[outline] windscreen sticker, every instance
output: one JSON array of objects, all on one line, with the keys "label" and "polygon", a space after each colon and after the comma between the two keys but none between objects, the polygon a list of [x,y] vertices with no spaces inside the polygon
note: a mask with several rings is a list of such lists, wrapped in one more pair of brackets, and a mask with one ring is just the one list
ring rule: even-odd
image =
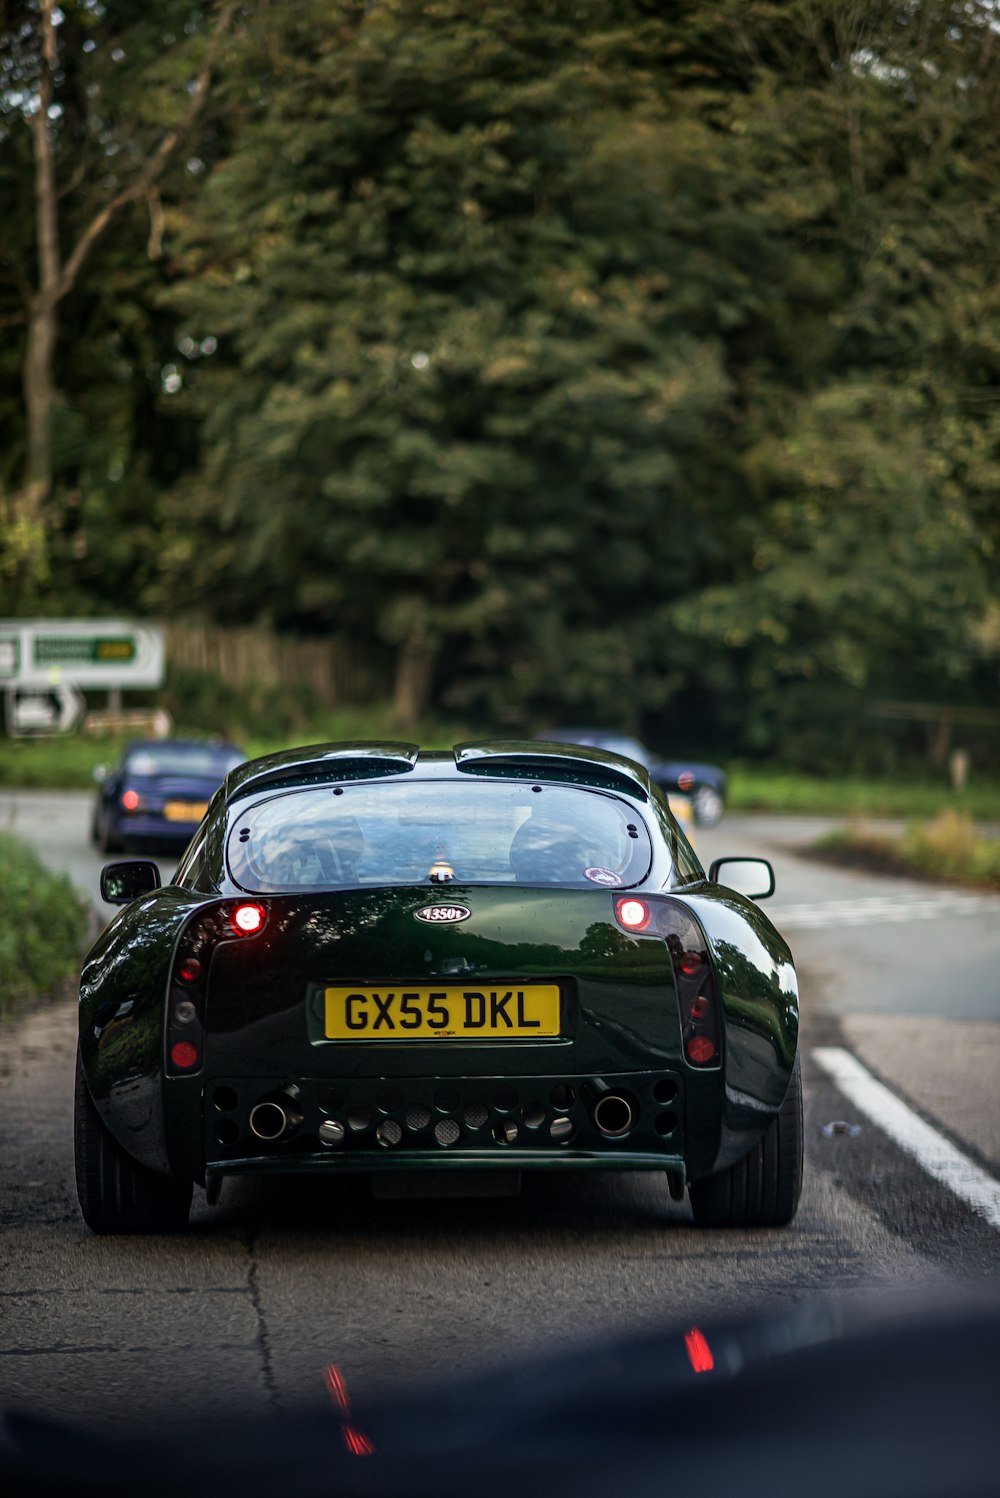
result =
[{"label": "windscreen sticker", "polygon": [[621,876],[612,870],[600,867],[587,867],[583,872],[587,879],[604,886],[620,887],[623,882]]}]

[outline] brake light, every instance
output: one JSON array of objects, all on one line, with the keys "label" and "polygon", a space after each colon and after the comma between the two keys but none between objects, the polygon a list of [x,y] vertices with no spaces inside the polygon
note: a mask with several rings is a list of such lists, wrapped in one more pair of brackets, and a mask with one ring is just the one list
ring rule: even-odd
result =
[{"label": "brake light", "polygon": [[265,922],[266,914],[264,907],[256,903],[245,903],[235,907],[230,914],[230,922],[235,933],[240,936],[254,935],[261,930]]},{"label": "brake light", "polygon": [[722,1045],[721,1012],[715,979],[705,936],[692,913],[677,899],[660,896],[653,900],[623,895],[614,900],[615,917],[622,928],[633,933],[641,931],[661,938],[667,946],[672,966],[681,1026],[681,1047],[685,1063],[696,1068],[720,1066]]},{"label": "brake light", "polygon": [[199,1053],[195,1045],[187,1041],[180,1041],[171,1046],[170,1057],[175,1067],[184,1070],[189,1070],[197,1064],[199,1059]]},{"label": "brake light", "polygon": [[136,790],[132,789],[128,789],[122,794],[121,803],[124,809],[128,811],[134,811],[139,807],[141,798]]},{"label": "brake light", "polygon": [[715,1045],[709,1036],[696,1034],[691,1036],[686,1045],[686,1053],[689,1060],[696,1065],[702,1066],[711,1062],[715,1055]]},{"label": "brake light", "polygon": [[642,900],[635,898],[627,898],[616,901],[616,915],[621,925],[631,931],[644,930],[649,924],[651,917],[650,907]]},{"label": "brake light", "polygon": [[167,1075],[191,1075],[204,1065],[207,992],[213,955],[216,947],[228,941],[254,934],[264,927],[267,915],[266,907],[258,902],[229,900],[201,907],[193,913],[180,933],[169,982],[165,1040],[165,1062]]}]

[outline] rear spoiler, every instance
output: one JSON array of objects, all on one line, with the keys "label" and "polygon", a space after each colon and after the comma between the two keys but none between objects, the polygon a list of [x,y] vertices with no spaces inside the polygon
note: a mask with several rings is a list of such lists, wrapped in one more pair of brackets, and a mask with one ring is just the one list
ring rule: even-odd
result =
[{"label": "rear spoiler", "polygon": [[269,756],[265,765],[254,760],[231,771],[223,784],[226,803],[261,790],[288,784],[300,785],[307,782],[328,783],[344,780],[363,780],[407,773],[413,769],[419,756],[419,746],[410,743],[363,741],[297,748]]},{"label": "rear spoiler", "polygon": [[620,789],[642,800],[650,799],[650,780],[645,769],[619,756],[595,748],[577,749],[565,744],[529,740],[479,743],[473,742],[456,745],[453,751],[456,768],[464,773],[523,779],[538,779]]}]

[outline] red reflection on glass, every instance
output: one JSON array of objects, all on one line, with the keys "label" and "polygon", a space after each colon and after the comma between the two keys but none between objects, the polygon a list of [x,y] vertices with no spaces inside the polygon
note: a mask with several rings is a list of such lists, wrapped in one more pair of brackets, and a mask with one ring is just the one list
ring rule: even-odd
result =
[{"label": "red reflection on glass", "polygon": [[707,1341],[703,1333],[697,1328],[693,1328],[684,1334],[685,1347],[692,1367],[696,1374],[712,1371],[714,1367],[714,1359]]},{"label": "red reflection on glass", "polygon": [[[330,1364],[324,1370],[324,1381],[334,1404],[345,1417],[350,1415],[350,1399],[346,1382],[337,1364]],[[342,1431],[345,1446],[350,1453],[356,1456],[366,1456],[374,1453],[375,1447],[372,1441],[356,1427],[345,1421]]]},{"label": "red reflection on glass", "polygon": [[346,1425],[342,1428],[345,1445],[350,1453],[357,1456],[369,1455],[374,1453],[375,1447],[368,1437],[351,1425]]},{"label": "red reflection on glass", "polygon": [[346,1383],[339,1369],[336,1364],[331,1364],[324,1371],[324,1380],[335,1405],[345,1412],[349,1411],[350,1403]]}]

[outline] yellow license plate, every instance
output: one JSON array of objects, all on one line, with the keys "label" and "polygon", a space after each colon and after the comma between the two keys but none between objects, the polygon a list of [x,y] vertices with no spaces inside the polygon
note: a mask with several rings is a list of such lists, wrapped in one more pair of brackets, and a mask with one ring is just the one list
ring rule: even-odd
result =
[{"label": "yellow license plate", "polygon": [[167,801],[164,806],[164,816],[166,820],[177,822],[200,822],[207,810],[207,802],[200,802]]},{"label": "yellow license plate", "polygon": [[439,1039],[494,1040],[556,1037],[560,1032],[560,993],[558,985],[531,984],[470,990],[453,986],[434,988],[377,988],[328,987],[324,990],[326,1038],[336,1040],[430,1040]]}]

